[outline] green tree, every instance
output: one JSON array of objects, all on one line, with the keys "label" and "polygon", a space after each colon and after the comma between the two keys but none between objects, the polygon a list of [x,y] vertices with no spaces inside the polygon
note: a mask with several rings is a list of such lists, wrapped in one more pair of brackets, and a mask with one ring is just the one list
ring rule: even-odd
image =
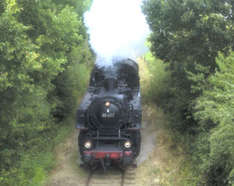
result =
[{"label": "green tree", "polygon": [[[88,44],[88,36],[84,25],[82,16],[84,12],[88,7],[90,1],[55,1],[51,0],[47,1],[29,0],[4,0],[0,2],[0,106],[0,162],[0,185],[30,185],[32,181],[42,177],[43,167],[27,167],[24,160],[31,159],[27,157],[36,157],[38,153],[38,149],[42,150],[46,150],[46,144],[50,144],[52,139],[56,136],[56,131],[68,115],[73,114],[78,102],[77,100],[84,90],[88,77],[88,72],[93,60],[93,55]],[[20,168],[23,164],[24,168]]]},{"label": "green tree", "polygon": [[171,116],[171,128],[179,131],[183,140],[187,142],[193,163],[194,163],[196,172],[200,179],[200,183],[195,184],[212,185],[233,185],[233,148],[234,144],[233,131],[233,54],[233,36],[234,32],[233,28],[234,22],[233,14],[234,10],[234,1],[230,0],[221,1],[217,0],[145,0],[143,10],[152,31],[150,38],[151,46],[151,50],[154,55],[169,65],[169,69],[171,76],[167,95],[163,97],[167,101],[160,101],[163,107]]},{"label": "green tree", "polygon": [[174,121],[175,127],[182,131],[189,131],[192,133],[196,132],[193,119],[191,116],[191,100],[192,100],[201,94],[201,90],[191,91],[191,88],[195,86],[199,86],[201,82],[195,82],[188,78],[187,72],[199,73],[200,69],[197,69],[197,63],[208,68],[207,72],[203,74],[206,78],[211,73],[213,73],[216,66],[215,59],[220,51],[227,55],[230,48],[233,48],[233,9],[234,2],[229,0],[222,1],[214,0],[170,0],[166,1],[162,0],[146,0],[144,4],[143,9],[152,32],[150,39],[152,44],[151,49],[153,54],[165,62],[169,63],[172,76],[172,80],[171,87],[169,91],[170,99],[166,107],[166,110],[174,113]]},{"label": "green tree", "polygon": [[195,100],[194,115],[195,118],[198,122],[201,133],[196,139],[196,143],[197,149],[194,154],[202,164],[200,164],[200,170],[204,173],[208,185],[229,185],[234,184],[234,145],[234,118],[233,114],[234,110],[234,62],[234,53],[232,52],[229,57],[225,57],[221,53],[217,59],[217,65],[218,67],[214,75],[212,75],[208,78],[206,84],[202,86],[203,91],[202,95]]}]

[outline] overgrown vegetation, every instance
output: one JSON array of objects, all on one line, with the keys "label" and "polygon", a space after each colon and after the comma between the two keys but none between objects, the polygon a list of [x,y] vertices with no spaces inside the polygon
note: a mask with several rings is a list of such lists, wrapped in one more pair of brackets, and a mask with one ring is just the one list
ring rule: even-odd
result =
[{"label": "overgrown vegetation", "polygon": [[78,98],[84,92],[88,78],[89,70],[93,60],[93,55],[88,44],[88,38],[82,16],[84,12],[90,4],[90,0],[49,0],[45,1],[31,0],[1,0],[0,5],[0,104],[0,185],[8,185],[12,186],[17,185],[39,185],[41,184],[53,162],[53,158],[51,151],[55,142],[58,141],[58,134],[65,134],[69,129],[69,125],[74,123],[67,119],[73,115],[78,102]]},{"label": "overgrown vegetation", "polygon": [[188,153],[190,154],[190,160],[194,167],[193,173],[196,177],[185,184],[187,185],[234,185],[233,173],[234,171],[233,157],[234,153],[234,117],[233,119],[234,99],[233,95],[234,89],[234,73],[233,32],[234,18],[233,20],[234,1],[202,0],[146,0],[143,9],[145,13],[152,32],[150,39],[152,45],[151,50],[154,56],[162,60],[165,64],[158,60],[151,68],[155,73],[163,73],[164,79],[152,80],[152,92],[150,97],[160,105],[171,117],[170,128],[175,131],[176,137],[186,144]]},{"label": "overgrown vegetation", "polygon": [[170,71],[166,70],[168,69],[168,64],[166,64],[162,61],[161,60],[154,57],[151,52],[147,52],[144,56],[143,58],[147,65],[147,69],[149,70],[149,74],[144,74],[144,76],[149,76],[146,84],[144,81],[141,86],[144,86],[142,91],[143,95],[142,96],[145,101],[148,102],[154,101],[154,102],[163,104],[162,103],[163,101],[167,101],[169,85],[171,76]]}]

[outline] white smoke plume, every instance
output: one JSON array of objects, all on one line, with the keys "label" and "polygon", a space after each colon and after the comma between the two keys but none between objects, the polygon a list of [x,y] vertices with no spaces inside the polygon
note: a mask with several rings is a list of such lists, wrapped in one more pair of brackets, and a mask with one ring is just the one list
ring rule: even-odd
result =
[{"label": "white smoke plume", "polygon": [[114,58],[130,58],[135,59],[140,56],[148,50],[144,43],[146,39],[150,32],[144,16],[141,10],[142,0],[94,0],[90,10],[85,14],[85,23],[88,28],[88,31],[90,35],[90,42],[92,47],[97,55],[97,64],[102,65],[111,65]]}]

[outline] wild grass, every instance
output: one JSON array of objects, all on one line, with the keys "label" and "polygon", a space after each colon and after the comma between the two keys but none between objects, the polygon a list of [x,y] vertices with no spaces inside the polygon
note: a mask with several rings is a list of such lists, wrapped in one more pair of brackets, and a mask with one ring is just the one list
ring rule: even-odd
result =
[{"label": "wild grass", "polygon": [[149,159],[144,162],[138,169],[138,176],[142,178],[137,181],[142,185],[152,185],[175,186],[195,186],[197,182],[197,177],[193,171],[193,166],[190,160],[189,154],[187,154],[186,145],[183,143],[185,139],[175,130],[171,126],[169,117],[171,117],[169,113],[165,113],[160,107],[165,103],[167,99],[170,80],[171,75],[167,65],[160,60],[154,58],[150,52],[142,58],[139,61],[141,81],[141,92],[143,99],[143,104],[147,107],[151,108],[152,112],[149,117],[145,118],[148,122],[152,121],[155,126],[156,139],[155,143],[156,147]]}]

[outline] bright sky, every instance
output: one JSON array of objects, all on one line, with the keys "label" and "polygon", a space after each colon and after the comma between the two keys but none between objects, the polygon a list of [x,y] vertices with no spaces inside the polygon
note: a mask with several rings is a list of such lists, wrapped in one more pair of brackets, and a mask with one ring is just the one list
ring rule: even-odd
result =
[{"label": "bright sky", "polygon": [[141,9],[142,0],[94,0],[90,11],[85,14],[85,21],[86,25],[89,29],[90,38],[90,42],[93,48],[99,57],[109,58],[118,56],[119,57],[126,57],[135,58],[137,57],[146,51],[146,47],[144,45],[146,38],[149,34],[149,29],[144,16]]}]

